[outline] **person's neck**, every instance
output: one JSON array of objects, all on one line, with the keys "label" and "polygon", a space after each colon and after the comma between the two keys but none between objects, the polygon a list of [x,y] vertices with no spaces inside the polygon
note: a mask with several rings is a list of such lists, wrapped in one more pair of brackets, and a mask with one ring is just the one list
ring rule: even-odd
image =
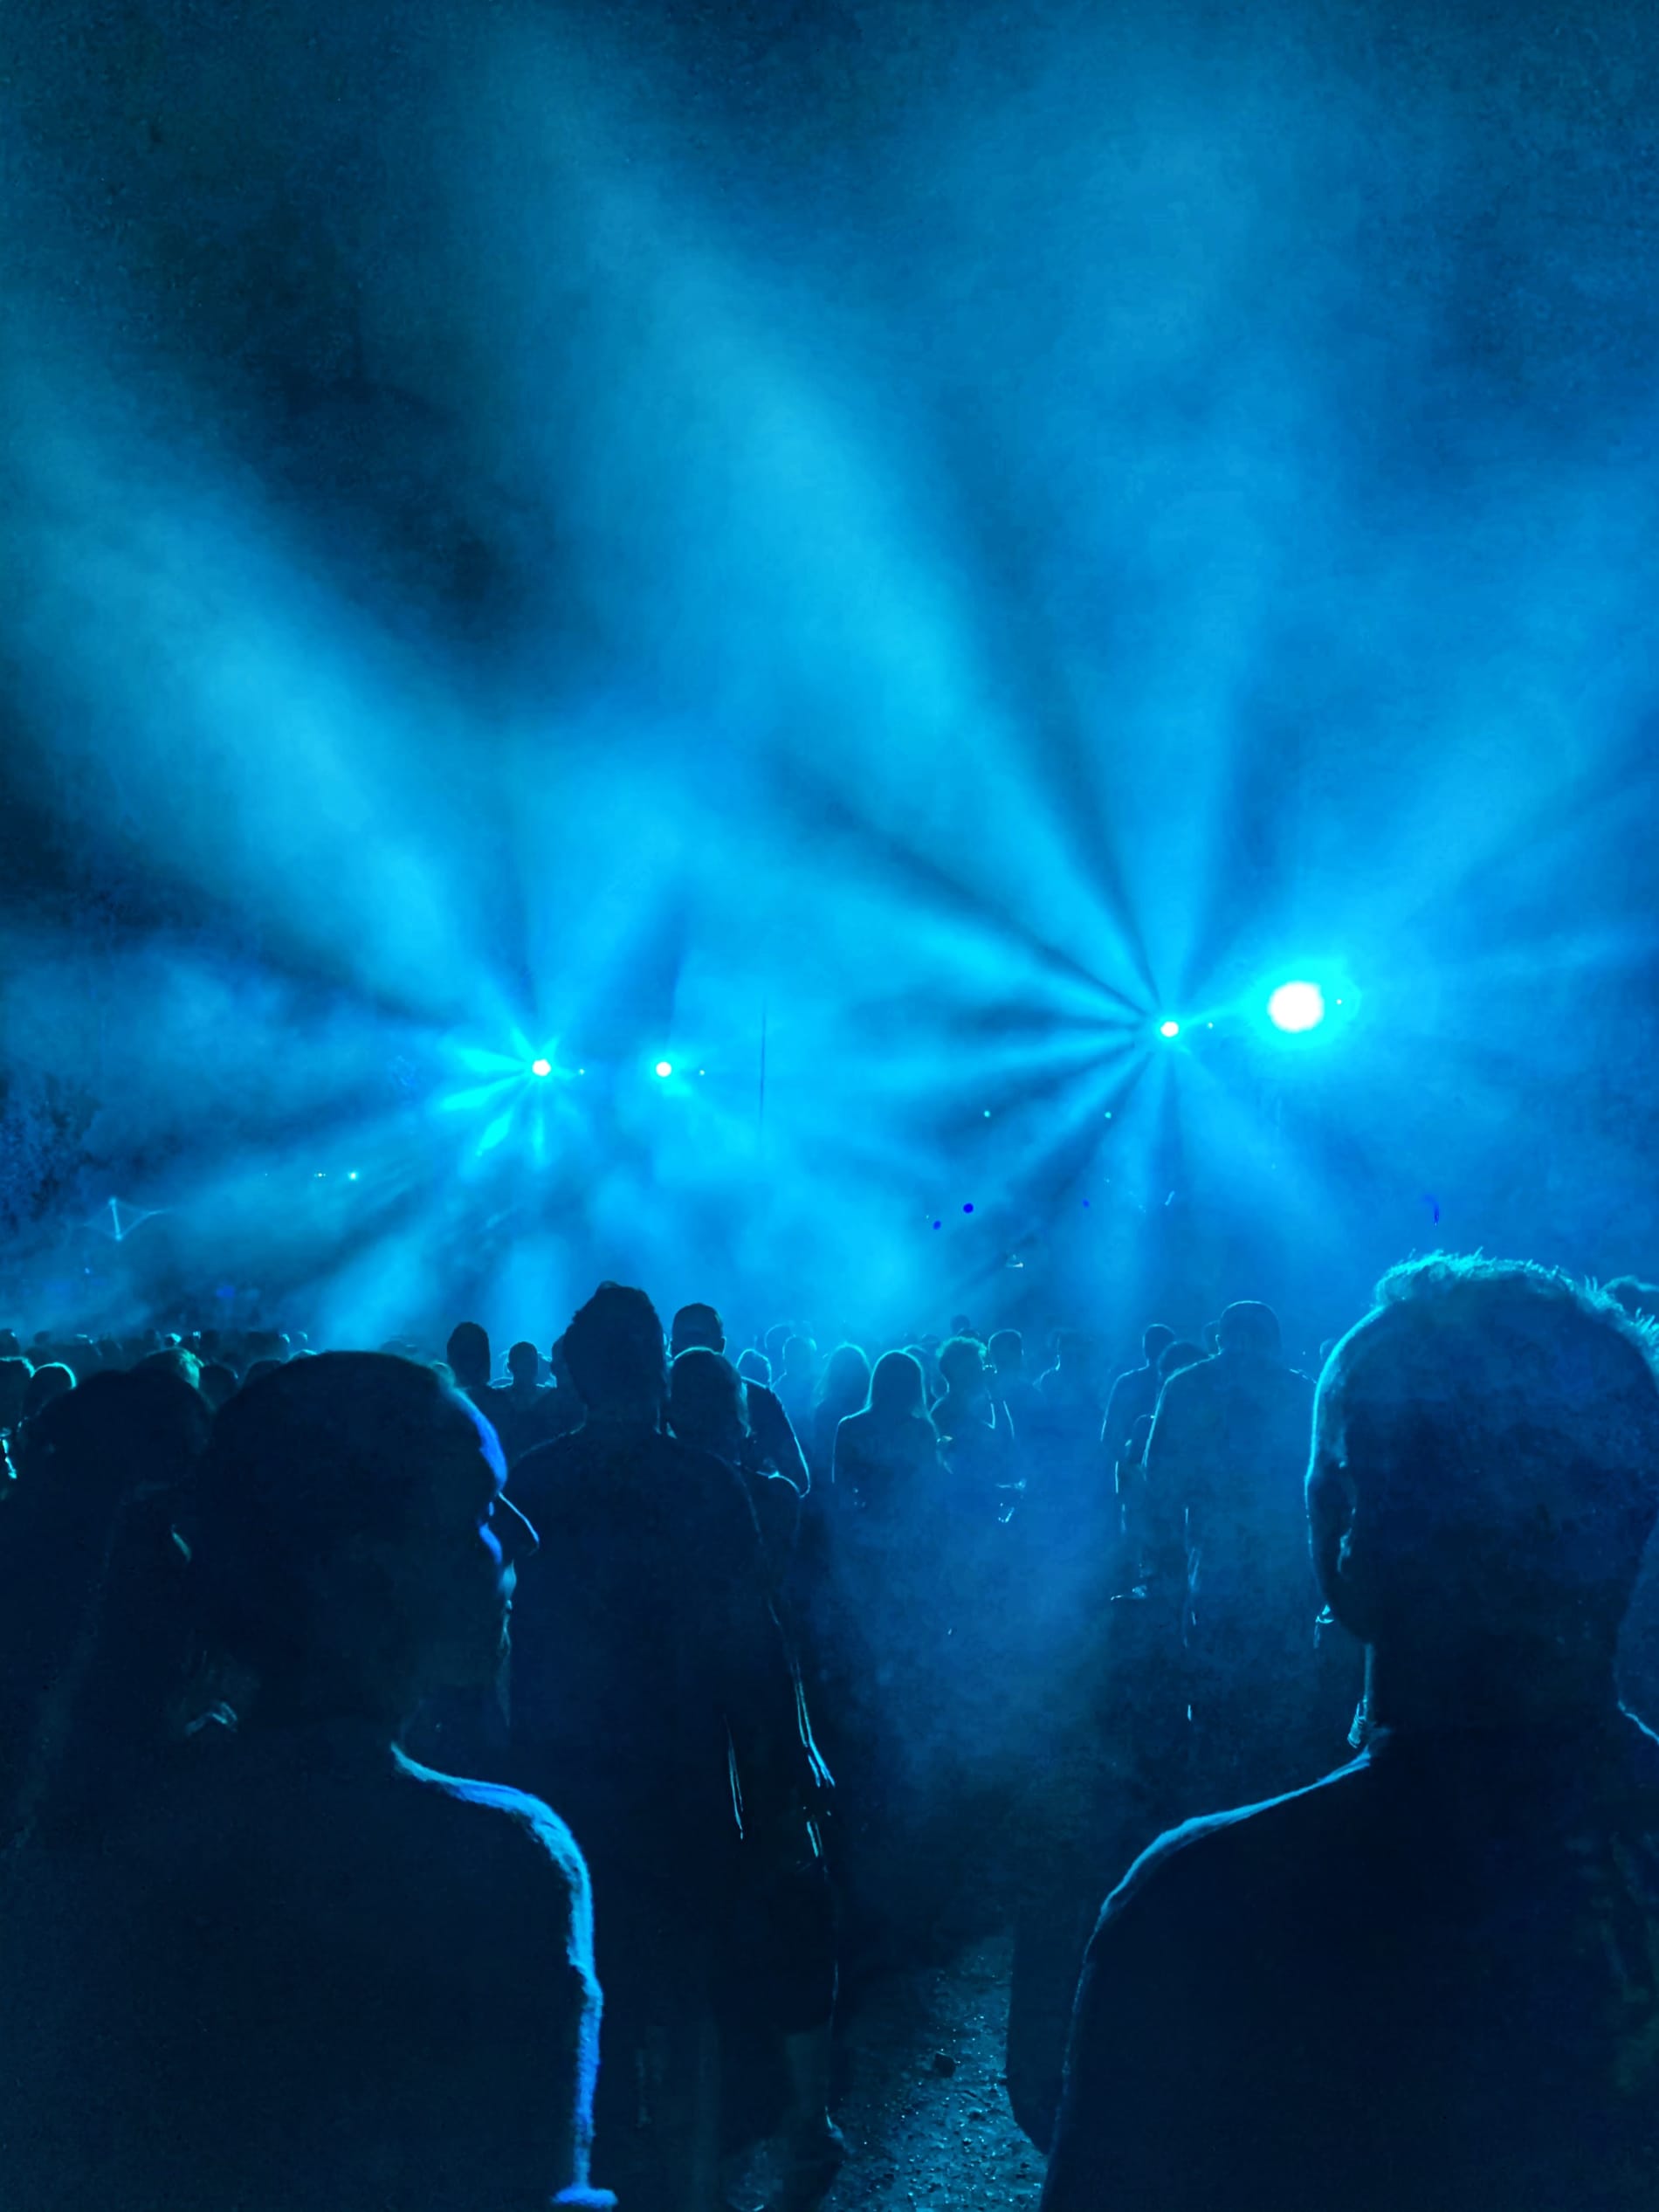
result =
[{"label": "person's neck", "polygon": [[586,1425],[591,1428],[657,1430],[659,1425],[659,1409],[642,1404],[619,1404],[613,1406],[593,1408],[589,1410]]},{"label": "person's neck", "polygon": [[1568,1733],[1599,1726],[1617,1713],[1619,1704],[1611,1652],[1601,1650],[1572,1653],[1545,1646],[1472,1640],[1469,1643],[1433,1650],[1367,1648],[1366,1713],[1369,1728],[1409,1737],[1483,1732]]}]

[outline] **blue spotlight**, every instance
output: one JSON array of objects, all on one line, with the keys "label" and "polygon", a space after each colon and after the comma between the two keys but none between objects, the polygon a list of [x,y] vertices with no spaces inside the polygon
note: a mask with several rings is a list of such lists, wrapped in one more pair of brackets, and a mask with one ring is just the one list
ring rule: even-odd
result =
[{"label": "blue spotlight", "polygon": [[656,1064],[654,1072],[657,1078],[666,1079],[673,1074],[672,1064],[664,1058]]},{"label": "blue spotlight", "polygon": [[1272,991],[1267,1004],[1268,1019],[1281,1031],[1292,1034],[1303,1033],[1316,1028],[1324,1021],[1326,1009],[1324,995],[1318,983],[1298,979],[1282,983]]},{"label": "blue spotlight", "polygon": [[542,1078],[550,1077],[552,1071],[552,1062],[544,1057],[536,1058],[531,1065],[531,1073],[535,1077]]},{"label": "blue spotlight", "polygon": [[1159,1035],[1167,1039],[1173,1039],[1180,1034],[1181,1025],[1178,1021],[1169,1017],[1159,1024]]}]

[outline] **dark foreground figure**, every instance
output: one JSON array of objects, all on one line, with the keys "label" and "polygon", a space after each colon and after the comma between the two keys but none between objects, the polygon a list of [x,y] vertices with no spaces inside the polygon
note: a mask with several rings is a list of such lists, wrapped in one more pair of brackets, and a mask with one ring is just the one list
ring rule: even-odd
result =
[{"label": "dark foreground figure", "polygon": [[1659,2202],[1659,1740],[1619,1708],[1614,1686],[1614,1644],[1655,1513],[1659,1470],[1659,1393],[1645,1342],[1612,1305],[1537,1269],[1440,1259],[1409,1265],[1384,1280],[1378,1307],[1338,1348],[1321,1383],[1307,1496],[1316,1567],[1328,1603],[1367,1646],[1370,1743],[1360,1760],[1308,1790],[1178,1829],[1151,1848],[1107,1903],[1084,1969],[1045,2212],[1621,2212]]},{"label": "dark foreground figure", "polygon": [[533,1548],[532,1533],[501,1497],[500,1450],[472,1408],[426,1368],[377,1354],[334,1354],[281,1368],[243,1391],[218,1417],[201,1482],[190,1572],[222,1651],[259,1684],[238,1726],[202,1729],[162,1775],[86,1818],[43,1787],[35,1823],[0,1873],[0,2170],[7,2212],[511,2212],[611,2201],[586,2186],[598,2009],[585,1871],[567,1830],[534,1798],[424,1770],[395,1747],[404,1718],[426,1692],[490,1682],[501,1657],[516,1549]]}]

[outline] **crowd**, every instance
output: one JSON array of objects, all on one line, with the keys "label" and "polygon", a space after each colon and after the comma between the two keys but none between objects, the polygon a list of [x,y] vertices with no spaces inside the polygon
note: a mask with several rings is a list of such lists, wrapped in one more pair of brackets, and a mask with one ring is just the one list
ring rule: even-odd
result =
[{"label": "crowd", "polygon": [[1301,1373],[1265,1305],[1237,1302],[1187,1337],[1153,1323],[1121,1374],[1093,1336],[1062,1330],[1036,1359],[1012,1329],[829,1350],[791,1324],[738,1347],[706,1303],[661,1319],[644,1291],[604,1283],[549,1344],[515,1342],[499,1373],[485,1332],[464,1320],[444,1346],[320,1350],[275,1331],[0,1341],[0,2195],[17,2212],[440,2212],[620,2202],[623,2212],[721,2212],[744,2154],[765,2145],[771,2212],[811,2212],[836,2181],[836,2030],[879,1974],[985,1926],[1015,1926],[1008,2084],[1015,2116],[1048,2156],[1047,2212],[1628,2207],[1659,2202],[1659,1742],[1635,1716],[1654,1669],[1643,1617],[1626,1622],[1659,1499],[1658,1293],[1630,1279],[1600,1291],[1527,1264],[1438,1256],[1394,1270],[1366,1317]]}]

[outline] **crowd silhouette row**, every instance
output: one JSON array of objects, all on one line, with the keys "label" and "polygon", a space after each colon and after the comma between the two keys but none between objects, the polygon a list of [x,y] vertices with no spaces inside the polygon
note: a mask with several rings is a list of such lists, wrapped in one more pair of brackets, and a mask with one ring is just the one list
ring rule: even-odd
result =
[{"label": "crowd silhouette row", "polygon": [[1527,1264],[1437,1255],[1395,1268],[1364,1318],[1300,1372],[1267,1306],[1240,1301],[1187,1338],[1156,1324],[1115,1377],[1095,1336],[1060,1331],[1035,1373],[1013,1329],[829,1353],[794,1325],[739,1348],[706,1303],[661,1318],[644,1290],[602,1284],[549,1346],[514,1343],[498,1376],[485,1330],[463,1321],[443,1348],[321,1349],[269,1330],[0,1341],[0,2202],[14,2212],[524,2212],[550,2203],[719,2212],[747,2175],[774,2212],[809,2212],[834,2188],[848,2150],[834,2116],[866,1995],[890,1972],[1012,1927],[1007,2090],[1016,2120],[1047,2157],[1046,2212],[1362,2212],[1650,2207],[1659,2201],[1659,1742],[1637,1716],[1658,1669],[1639,1569],[1659,1506],[1658,1293],[1628,1278],[1601,1290]]}]

